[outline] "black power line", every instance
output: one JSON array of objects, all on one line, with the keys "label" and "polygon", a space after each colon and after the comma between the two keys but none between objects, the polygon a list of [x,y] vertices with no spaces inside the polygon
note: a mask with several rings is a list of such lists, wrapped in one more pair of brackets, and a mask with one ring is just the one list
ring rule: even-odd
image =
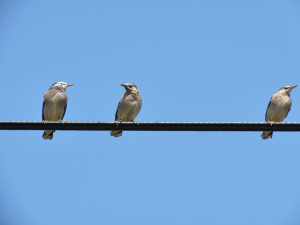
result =
[{"label": "black power line", "polygon": [[118,130],[131,131],[300,131],[300,123],[273,123],[272,126],[270,124],[261,122],[153,122],[127,123],[121,123],[117,124],[113,122],[46,122],[45,124],[42,122],[9,121],[8,121],[0,121],[0,130],[63,130],[98,131]]}]

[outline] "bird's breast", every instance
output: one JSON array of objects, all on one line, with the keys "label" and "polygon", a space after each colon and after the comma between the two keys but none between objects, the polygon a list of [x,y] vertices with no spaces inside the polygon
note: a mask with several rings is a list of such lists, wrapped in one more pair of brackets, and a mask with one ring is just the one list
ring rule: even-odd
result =
[{"label": "bird's breast", "polygon": [[48,99],[45,99],[44,112],[44,116],[46,120],[51,121],[57,121],[61,120],[64,114],[65,108],[67,104],[67,96],[60,93],[58,93]]},{"label": "bird's breast", "polygon": [[273,121],[278,122],[282,121],[287,115],[291,107],[291,101],[289,97],[287,96],[275,96],[274,99],[272,99],[271,103],[268,109],[268,114],[267,116],[269,121]]},{"label": "bird's breast", "polygon": [[137,99],[132,96],[128,95],[129,96],[125,96],[120,103],[118,110],[118,118],[122,120],[124,122],[129,122],[133,120],[138,114],[141,108],[141,101],[135,100]]}]

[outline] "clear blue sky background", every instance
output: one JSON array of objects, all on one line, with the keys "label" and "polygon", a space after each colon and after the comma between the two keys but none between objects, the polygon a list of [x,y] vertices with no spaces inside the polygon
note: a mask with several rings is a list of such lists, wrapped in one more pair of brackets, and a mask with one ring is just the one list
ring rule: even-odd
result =
[{"label": "clear blue sky background", "polygon": [[[296,1],[273,0],[233,1],[215,0],[153,1],[14,1],[3,0],[0,4],[0,61],[1,101],[0,121],[40,121],[44,94],[53,83],[60,81],[76,84],[67,90],[69,100],[65,119],[69,121],[114,121],[114,115],[119,100],[124,91],[121,83],[133,82],[137,85],[143,98],[143,107],[137,119],[144,122],[263,122],[267,105],[272,95],[285,85],[299,85],[300,63],[300,3]],[[57,131],[52,141],[42,139],[42,131],[0,131],[0,224],[26,225],[81,224],[166,224],[251,225],[256,224],[289,225],[300,224],[300,166],[299,133],[285,132],[275,132],[272,140],[261,140],[261,132],[124,132],[121,138],[112,138],[107,131],[101,132]],[[300,87],[292,90],[293,107],[286,120],[292,122],[300,122]]]}]

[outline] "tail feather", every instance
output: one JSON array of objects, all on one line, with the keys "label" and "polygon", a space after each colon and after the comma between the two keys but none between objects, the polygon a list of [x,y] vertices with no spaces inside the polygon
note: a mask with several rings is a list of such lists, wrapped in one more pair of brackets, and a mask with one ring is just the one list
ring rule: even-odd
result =
[{"label": "tail feather", "polygon": [[124,131],[117,130],[113,130],[115,131],[110,131],[110,135],[115,137],[119,137],[122,136],[122,132]]},{"label": "tail feather", "polygon": [[56,131],[50,130],[45,130],[42,137],[46,140],[47,139],[52,140],[53,136],[53,133]]},{"label": "tail feather", "polygon": [[273,131],[264,131],[261,136],[263,140],[264,139],[272,139]]}]

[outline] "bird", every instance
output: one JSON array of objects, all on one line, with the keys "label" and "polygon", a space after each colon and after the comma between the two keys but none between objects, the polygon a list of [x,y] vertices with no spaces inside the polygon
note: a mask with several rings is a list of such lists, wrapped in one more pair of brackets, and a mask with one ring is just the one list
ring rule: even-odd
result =
[{"label": "bird", "polygon": [[[128,83],[124,84],[121,84],[121,86],[125,87],[126,92],[123,94],[118,104],[117,109],[115,115],[115,123],[119,123],[124,122],[133,122],[136,117],[139,113],[141,109],[142,103],[142,98],[136,85],[132,83]],[[115,131],[110,131],[110,135],[115,137],[119,137],[123,134],[121,130],[113,130]]]},{"label": "bird", "polygon": [[[64,82],[55,82],[44,95],[44,98],[42,110],[42,120],[45,124],[45,121],[62,121],[64,117],[66,111],[68,98],[66,93],[65,92],[67,87],[74,85],[75,84],[68,84]],[[42,136],[45,140],[46,139],[52,140],[54,131],[56,130],[45,130]]]},{"label": "bird", "polygon": [[[290,96],[290,93],[297,85],[293,86],[285,86],[279,89],[279,91],[272,96],[268,105],[265,116],[265,121],[271,124],[271,126],[273,122],[282,122],[287,116],[291,108],[291,104],[292,104]],[[262,139],[272,139],[273,131],[265,131],[261,134]]]}]

